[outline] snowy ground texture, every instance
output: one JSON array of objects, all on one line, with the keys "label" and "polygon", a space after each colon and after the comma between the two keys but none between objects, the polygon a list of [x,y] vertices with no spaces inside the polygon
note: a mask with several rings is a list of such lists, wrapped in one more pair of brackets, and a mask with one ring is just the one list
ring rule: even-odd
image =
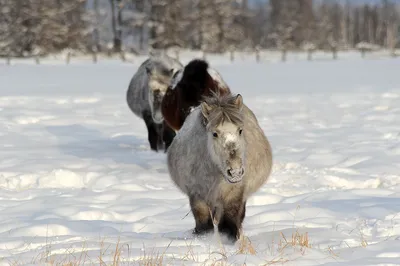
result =
[{"label": "snowy ground texture", "polygon": [[223,245],[217,235],[199,239],[189,236],[194,223],[187,199],[170,181],[167,171],[165,154],[157,154],[149,150],[144,123],[130,112],[125,101],[125,94],[129,81],[141,60],[133,64],[102,60],[96,65],[89,62],[72,61],[70,65],[53,61],[36,66],[33,62],[15,61],[10,67],[0,61],[0,265],[57,265],[69,263],[95,265],[108,265],[117,260],[123,265],[156,265],[162,259],[164,265],[214,265],[218,263],[256,265],[400,265],[400,59],[354,58],[342,60],[295,61],[256,64],[251,60],[231,63],[210,58],[210,62],[222,75],[233,91],[242,94],[247,105],[254,110],[274,150],[274,167],[270,180],[249,200],[244,225],[244,233],[251,242],[251,247]]}]

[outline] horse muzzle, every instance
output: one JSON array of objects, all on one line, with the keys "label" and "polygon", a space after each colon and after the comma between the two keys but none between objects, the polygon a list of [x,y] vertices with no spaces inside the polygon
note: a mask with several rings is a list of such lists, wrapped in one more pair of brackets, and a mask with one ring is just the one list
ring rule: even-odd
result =
[{"label": "horse muzzle", "polygon": [[161,113],[162,112],[158,112],[154,114],[153,113],[152,117],[155,123],[162,123],[164,119]]},{"label": "horse muzzle", "polygon": [[239,168],[233,169],[232,168],[228,169],[226,174],[226,178],[229,183],[237,183],[241,181],[242,181],[243,177],[245,172],[243,167]]}]

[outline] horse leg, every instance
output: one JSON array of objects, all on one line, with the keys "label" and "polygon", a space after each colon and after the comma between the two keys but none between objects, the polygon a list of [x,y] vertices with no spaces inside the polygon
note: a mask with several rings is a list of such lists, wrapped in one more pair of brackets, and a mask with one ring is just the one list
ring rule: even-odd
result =
[{"label": "horse leg", "polygon": [[214,230],[214,227],[210,211],[208,205],[204,201],[197,199],[193,197],[190,197],[190,202],[191,210],[195,219],[195,221],[196,225],[194,230],[193,233],[197,235],[201,235],[210,232]]},{"label": "horse leg", "polygon": [[148,139],[150,146],[151,149],[155,151],[158,151],[158,143],[159,135],[157,131],[157,124],[155,124],[152,118],[150,111],[146,111],[144,112],[143,112],[142,116],[145,122],[148,132]]},{"label": "horse leg", "polygon": [[241,198],[237,198],[229,202],[224,203],[224,207],[223,214],[219,222],[218,227],[219,232],[226,235],[230,241],[234,242],[240,238],[240,231],[241,225],[245,215],[245,207],[244,203]]},{"label": "horse leg", "polygon": [[165,151],[166,153],[173,140],[176,135],[175,131],[170,127],[168,125],[164,120],[163,127],[163,139],[165,146]]},{"label": "horse leg", "polygon": [[242,224],[245,217],[246,209],[246,201],[244,201],[243,204],[241,213],[241,217],[240,224]]},{"label": "horse leg", "polygon": [[157,134],[157,146],[158,150],[161,150],[165,148],[165,147],[163,139],[163,124],[156,124]]}]

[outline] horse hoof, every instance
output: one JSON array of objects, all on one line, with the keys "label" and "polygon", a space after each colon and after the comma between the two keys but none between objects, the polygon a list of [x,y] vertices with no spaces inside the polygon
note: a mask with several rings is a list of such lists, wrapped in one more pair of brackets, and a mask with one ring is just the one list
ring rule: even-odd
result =
[{"label": "horse hoof", "polygon": [[220,234],[226,237],[223,237],[227,240],[223,241],[224,243],[225,244],[230,245],[234,245],[239,239],[239,237],[231,234],[224,233]]},{"label": "horse hoof", "polygon": [[213,228],[207,229],[198,229],[194,228],[192,232],[193,235],[201,236],[205,235],[209,233],[211,233],[215,230]]},{"label": "horse hoof", "polygon": [[165,153],[169,152],[168,151],[168,148],[170,147],[165,147],[164,152]]}]

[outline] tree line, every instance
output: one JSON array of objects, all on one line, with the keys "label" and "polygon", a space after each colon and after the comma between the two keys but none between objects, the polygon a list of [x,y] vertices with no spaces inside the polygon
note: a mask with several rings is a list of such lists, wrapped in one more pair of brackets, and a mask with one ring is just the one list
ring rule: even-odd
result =
[{"label": "tree line", "polygon": [[355,48],[368,49],[375,47],[381,47],[393,50],[399,45],[400,17],[399,5],[396,1],[384,0],[371,4],[355,5],[353,1],[273,0],[265,1],[195,0],[0,0],[0,56],[28,56],[60,52],[65,49],[71,49],[83,52],[118,52],[125,50],[140,53],[153,49],[163,49],[174,47],[220,53],[231,50],[278,49],[285,53],[289,50],[302,49],[310,51],[317,49],[329,49],[334,52],[338,50]]}]

